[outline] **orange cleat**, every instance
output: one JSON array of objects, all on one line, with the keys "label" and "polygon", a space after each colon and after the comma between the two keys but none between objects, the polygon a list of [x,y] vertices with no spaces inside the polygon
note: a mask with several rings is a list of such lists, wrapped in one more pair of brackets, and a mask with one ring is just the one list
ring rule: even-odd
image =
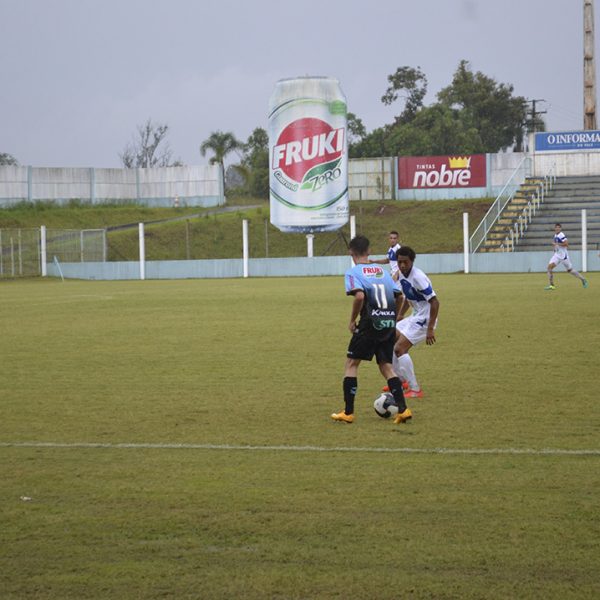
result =
[{"label": "orange cleat", "polygon": [[354,414],[348,415],[344,412],[346,411],[343,411],[339,413],[335,413],[331,414],[331,418],[335,421],[339,421],[347,423],[353,423],[354,419]]},{"label": "orange cleat", "polygon": [[412,413],[410,409],[406,408],[402,413],[399,413],[395,416],[394,421],[395,424],[402,424],[406,422],[412,418]]}]

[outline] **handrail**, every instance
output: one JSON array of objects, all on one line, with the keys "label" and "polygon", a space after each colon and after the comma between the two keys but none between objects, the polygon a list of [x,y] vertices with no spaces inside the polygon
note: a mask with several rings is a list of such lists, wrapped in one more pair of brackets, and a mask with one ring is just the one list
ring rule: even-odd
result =
[{"label": "handrail", "polygon": [[475,253],[487,238],[487,235],[500,216],[505,207],[510,201],[516,192],[516,187],[501,205],[502,198],[509,187],[515,185],[513,180],[521,170],[523,165],[527,160],[531,160],[529,156],[525,155],[521,160],[500,192],[494,202],[488,210],[482,220],[469,239],[469,249],[470,253]]},{"label": "handrail", "polygon": [[545,195],[554,187],[556,180],[555,168],[557,163],[553,163],[552,167],[544,177],[542,182],[538,186],[536,192],[532,194],[527,204],[523,209],[514,224],[514,235],[512,228],[510,232],[511,236],[510,242],[511,250],[509,251],[514,251],[516,243],[523,237],[537,210],[545,198]]}]

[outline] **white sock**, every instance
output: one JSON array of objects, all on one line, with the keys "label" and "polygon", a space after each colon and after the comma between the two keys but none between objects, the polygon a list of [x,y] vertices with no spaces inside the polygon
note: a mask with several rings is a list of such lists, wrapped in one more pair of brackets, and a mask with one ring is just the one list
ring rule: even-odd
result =
[{"label": "white sock", "polygon": [[410,389],[417,391],[421,389],[417,381],[412,360],[409,354],[404,354],[400,357],[394,357],[394,368],[401,379],[408,381]]}]

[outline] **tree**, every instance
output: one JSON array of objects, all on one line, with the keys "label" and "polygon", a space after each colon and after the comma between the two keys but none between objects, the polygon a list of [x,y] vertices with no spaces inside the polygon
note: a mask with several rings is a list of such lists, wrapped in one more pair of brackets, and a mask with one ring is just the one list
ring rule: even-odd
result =
[{"label": "tree", "polygon": [[226,172],[226,185],[233,187],[231,181],[241,178],[243,183],[238,185],[239,191],[257,197],[267,197],[269,192],[269,158],[268,135],[265,129],[257,127],[252,132],[245,143],[241,143],[239,149],[243,152],[240,164],[230,165]]},{"label": "tree", "polygon": [[243,150],[243,144],[235,138],[234,133],[217,131],[211,134],[200,146],[200,152],[203,157],[209,150],[215,155],[209,159],[210,164],[220,164],[224,171],[224,160],[227,155],[234,151]]},{"label": "tree", "polygon": [[354,143],[349,146],[349,158],[362,158],[386,156],[386,138],[391,128],[390,124],[383,127],[374,129],[373,131],[367,134],[359,141]]},{"label": "tree", "polygon": [[367,132],[365,127],[361,119],[351,112],[347,112],[347,119],[348,143],[349,147],[350,146],[358,143],[366,136]]},{"label": "tree", "polygon": [[[388,77],[389,86],[381,100],[385,104],[390,105],[401,97],[405,99],[404,108],[392,123],[373,130],[348,147],[351,158],[401,155],[418,155],[492,153],[511,147],[519,151],[526,130],[532,126],[531,119],[527,120],[527,103],[525,98],[513,95],[513,86],[499,83],[479,72],[473,74],[466,60],[459,63],[451,84],[439,91],[436,102],[425,108],[423,101],[427,88],[427,80],[420,68],[401,67]],[[543,125],[536,121],[535,126],[541,129]]]},{"label": "tree", "polygon": [[396,121],[402,123],[410,122],[415,116],[417,112],[423,105],[423,100],[426,94],[427,88],[427,79],[419,67],[416,68],[405,66],[398,68],[394,74],[388,75],[389,86],[381,99],[382,103],[386,105],[390,105],[400,97],[405,99],[404,109],[400,115],[396,117]]},{"label": "tree", "polygon": [[388,131],[386,139],[386,155],[426,156],[430,155],[465,154],[481,153],[483,146],[478,130],[462,120],[459,112],[441,104],[435,104],[420,110],[411,122],[394,126]]},{"label": "tree", "polygon": [[439,102],[445,106],[459,111],[460,117],[467,129],[474,128],[478,131],[482,142],[481,152],[494,153],[513,146],[522,136],[523,128],[526,121],[526,101],[524,97],[513,95],[514,86],[500,83],[480,72],[472,73],[468,61],[462,59],[455,73],[451,84],[439,92],[437,96]]},{"label": "tree", "polygon": [[16,158],[10,154],[6,153],[0,153],[0,166],[18,166],[19,164]]},{"label": "tree", "polygon": [[268,157],[268,150],[269,140],[267,132],[264,128],[258,127],[253,130],[244,146],[244,152],[251,155],[262,152],[267,152]]},{"label": "tree", "polygon": [[172,152],[166,139],[168,128],[167,124],[153,123],[150,118],[142,125],[138,126],[137,131],[137,135],[134,135],[131,143],[127,144],[122,154],[119,155],[123,164],[127,168],[135,168],[140,167],[144,168],[176,166],[182,166],[181,161],[171,162],[172,156]]},{"label": "tree", "polygon": [[241,164],[246,179],[248,191],[251,195],[258,197],[266,197],[269,193],[269,142],[268,135],[265,129],[258,127],[253,130],[246,143],[243,146],[244,155]]}]

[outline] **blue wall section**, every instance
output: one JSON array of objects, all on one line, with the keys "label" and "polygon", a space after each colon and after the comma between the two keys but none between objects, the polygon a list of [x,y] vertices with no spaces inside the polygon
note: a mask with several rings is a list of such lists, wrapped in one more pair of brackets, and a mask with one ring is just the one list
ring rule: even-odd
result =
[{"label": "blue wall section", "polygon": [[213,260],[168,261],[150,261],[146,262],[146,279],[175,279],[198,278],[235,278],[243,276],[243,265],[241,259],[217,259]]},{"label": "blue wall section", "polygon": [[[349,256],[334,256],[336,257],[249,259],[249,277],[328,276],[342,276],[351,264]],[[146,279],[224,278],[243,278],[243,260],[233,259],[176,261],[146,261]],[[547,252],[517,252],[515,253],[498,253],[476,254],[470,256],[470,273],[544,273],[551,255]],[[140,279],[139,262],[91,262],[89,263],[61,263],[62,274],[67,278],[107,280]],[[417,256],[416,265],[427,273],[459,273],[464,271],[464,258],[462,254],[430,254]],[[597,251],[588,251],[588,271],[600,271],[600,259]],[[581,269],[582,251],[571,251],[570,255],[575,269]],[[54,263],[48,263],[48,276],[60,277],[60,273]],[[557,272],[564,270],[558,266]]]}]

